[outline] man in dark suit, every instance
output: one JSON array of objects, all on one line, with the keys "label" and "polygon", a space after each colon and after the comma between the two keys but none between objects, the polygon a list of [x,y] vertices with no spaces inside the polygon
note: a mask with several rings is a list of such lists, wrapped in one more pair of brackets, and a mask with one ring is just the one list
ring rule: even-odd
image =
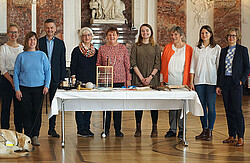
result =
[{"label": "man in dark suit", "polygon": [[[65,45],[63,41],[55,37],[56,27],[55,21],[52,19],[47,19],[44,24],[44,29],[47,35],[39,39],[39,49],[47,54],[49,60],[51,65],[51,81],[49,91],[49,95],[50,105],[53,99],[60,82],[61,81],[63,80],[66,74],[66,67],[65,54],[66,50]],[[56,121],[56,117],[54,114],[49,120],[49,126],[48,135],[52,136],[53,137],[60,137],[60,135],[56,133],[55,126]]]}]

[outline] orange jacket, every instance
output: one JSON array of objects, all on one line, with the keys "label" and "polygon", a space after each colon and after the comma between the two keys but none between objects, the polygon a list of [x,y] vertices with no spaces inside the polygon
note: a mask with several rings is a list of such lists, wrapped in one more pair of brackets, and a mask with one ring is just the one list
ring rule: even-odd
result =
[{"label": "orange jacket", "polygon": [[[163,82],[168,82],[168,65],[170,60],[172,56],[175,52],[172,48],[172,44],[174,43],[170,43],[165,46],[161,57],[161,72],[163,76]],[[183,78],[183,85],[189,85],[190,81],[190,67],[192,55],[193,50],[191,46],[187,44],[186,44],[185,61],[184,73]]]}]

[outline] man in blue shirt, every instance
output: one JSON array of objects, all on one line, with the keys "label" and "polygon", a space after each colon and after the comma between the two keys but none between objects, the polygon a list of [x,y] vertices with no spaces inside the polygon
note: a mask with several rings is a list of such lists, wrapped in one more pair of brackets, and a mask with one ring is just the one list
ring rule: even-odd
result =
[{"label": "man in blue shirt", "polygon": [[[49,91],[49,95],[50,103],[51,103],[53,99],[60,82],[61,81],[65,78],[66,72],[66,67],[65,54],[66,50],[64,42],[56,37],[55,38],[56,26],[55,21],[52,19],[47,19],[44,24],[44,29],[47,35],[39,39],[39,49],[44,52],[45,52],[50,62],[51,68],[51,79]],[[48,135],[52,136],[53,137],[60,137],[60,135],[56,133],[55,126],[56,121],[56,117],[55,115],[49,119],[49,128]]]}]

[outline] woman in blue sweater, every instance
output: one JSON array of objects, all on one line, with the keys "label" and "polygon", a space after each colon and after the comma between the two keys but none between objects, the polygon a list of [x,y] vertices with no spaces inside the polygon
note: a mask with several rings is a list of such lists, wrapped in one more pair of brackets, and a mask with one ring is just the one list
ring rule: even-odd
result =
[{"label": "woman in blue sweater", "polygon": [[35,32],[28,32],[25,37],[24,48],[24,52],[20,53],[17,57],[15,63],[13,79],[14,77],[14,83],[16,94],[17,99],[21,102],[23,121],[24,129],[24,133],[28,136],[32,138],[32,144],[38,146],[40,145],[38,138],[41,125],[41,111],[42,107],[43,95],[47,94],[50,82],[51,77],[50,64],[47,57],[45,53],[41,51],[38,51],[38,46],[37,42],[38,38]]}]

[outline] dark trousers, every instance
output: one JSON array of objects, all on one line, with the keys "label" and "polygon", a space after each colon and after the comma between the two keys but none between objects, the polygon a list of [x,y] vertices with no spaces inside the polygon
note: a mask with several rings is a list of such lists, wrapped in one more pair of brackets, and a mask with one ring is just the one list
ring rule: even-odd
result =
[{"label": "dark trousers", "polygon": [[[152,110],[150,111],[151,113],[152,124],[157,124],[158,118],[158,110]],[[142,119],[143,111],[135,111],[136,123],[141,123]]]},{"label": "dark trousers", "polygon": [[13,98],[14,110],[14,118],[15,130],[20,133],[22,133],[23,128],[23,124],[21,114],[21,106],[20,102],[16,99],[15,92],[10,82],[4,77],[3,76],[1,85],[2,93],[2,99],[1,118],[1,128],[4,129],[9,129],[10,125],[9,123],[10,119],[10,109],[12,101]]},{"label": "dark trousers", "polygon": [[77,127],[77,131],[80,132],[85,130],[85,131],[90,129],[90,120],[92,112],[90,111],[77,111],[75,112],[75,116]]},{"label": "dark trousers", "polygon": [[[122,115],[122,111],[113,111],[113,115],[114,127],[115,131],[118,132],[121,130],[121,123]],[[103,112],[103,128],[105,127],[105,132],[107,132],[108,133],[110,128],[111,118],[111,111],[105,111],[107,112]],[[123,84],[125,83],[114,83],[113,86],[115,88],[119,88],[125,85]],[[105,113],[106,115],[106,122],[105,119]],[[104,124],[105,122],[105,125]]]},{"label": "dark trousers", "polygon": [[[59,85],[59,84],[58,82],[54,82],[53,79],[50,84],[49,92],[49,96],[50,104],[50,106],[55,95],[57,89]],[[56,122],[56,115],[53,115],[49,120],[49,130],[51,130],[55,128]]]},{"label": "dark trousers", "polygon": [[[121,122],[122,112],[120,111],[113,111],[113,115],[114,127],[115,131],[117,132],[121,130]],[[106,123],[105,120],[105,112],[103,112],[103,122],[105,122],[105,126],[103,126],[103,128],[105,127],[105,132],[108,133],[110,128],[111,118],[111,111],[106,111]]]},{"label": "dark trousers", "polygon": [[183,132],[183,119],[184,118],[180,119],[181,111],[183,110],[169,110],[169,123],[170,127],[169,131],[171,131],[175,133],[177,133],[177,125],[179,128],[179,132]]},{"label": "dark trousers", "polygon": [[41,122],[42,118],[41,116],[42,112],[43,94],[43,90],[44,86],[38,87],[26,87],[20,86],[20,89],[22,93],[21,105],[22,107],[22,113],[24,128],[24,133],[28,136],[32,138],[34,136],[39,136],[39,132],[41,127]]},{"label": "dark trousers", "polygon": [[235,85],[235,83],[233,81],[232,77],[225,77],[224,84],[224,86],[220,89],[222,89],[222,93],[225,110],[227,119],[229,136],[236,137],[237,134],[238,136],[238,138],[244,138],[245,127],[244,118],[242,111],[242,96],[243,90],[242,85]]}]

